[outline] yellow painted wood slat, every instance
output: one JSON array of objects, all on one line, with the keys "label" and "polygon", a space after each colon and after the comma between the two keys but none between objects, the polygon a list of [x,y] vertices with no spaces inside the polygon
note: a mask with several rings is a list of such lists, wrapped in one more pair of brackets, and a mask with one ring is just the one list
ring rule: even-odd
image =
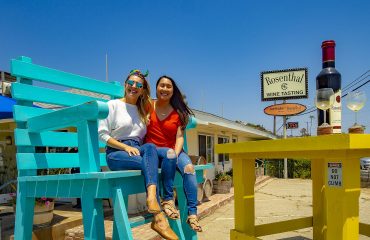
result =
[{"label": "yellow painted wood slat", "polygon": [[255,235],[254,234],[255,216],[255,211],[254,190],[255,180],[254,159],[234,159],[233,162],[234,176],[233,174],[234,186],[234,198],[235,220],[235,229],[240,232],[243,232],[251,236]]},{"label": "yellow painted wood slat", "polygon": [[326,163],[324,159],[320,158],[321,159],[315,159],[311,160],[311,168],[312,190],[312,194],[313,216],[313,225],[315,226],[313,229],[313,239],[320,239],[324,230],[326,229],[326,223],[324,217],[320,217],[326,214],[326,210],[325,205],[324,196],[323,192],[325,192],[326,172],[321,169],[325,169]]},{"label": "yellow painted wood slat", "polygon": [[232,229],[230,232],[230,239],[233,240],[262,240],[262,239],[251,236],[247,236],[249,235],[236,231],[238,230]]},{"label": "yellow painted wood slat", "polygon": [[305,228],[312,227],[313,225],[313,218],[311,215],[310,217],[306,217],[295,219],[277,222],[259,225],[255,226],[255,236],[263,236],[280,233],[292,231]]},{"label": "yellow painted wood slat", "polygon": [[318,156],[324,153],[333,155],[337,153],[339,154],[343,154],[348,150],[352,150],[352,156],[357,156],[362,157],[368,150],[370,139],[370,134],[336,134],[334,135],[329,135],[313,137],[306,137],[286,139],[272,140],[253,141],[225,144],[216,144],[215,149],[216,153],[220,153],[241,154],[245,157],[251,158],[252,157],[258,157],[267,158],[283,156],[296,157],[307,157]]}]

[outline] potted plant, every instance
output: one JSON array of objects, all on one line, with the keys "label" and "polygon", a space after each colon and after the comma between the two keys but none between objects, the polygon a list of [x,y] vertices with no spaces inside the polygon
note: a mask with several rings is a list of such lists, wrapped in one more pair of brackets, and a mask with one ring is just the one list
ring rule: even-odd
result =
[{"label": "potted plant", "polygon": [[221,172],[217,172],[217,173],[214,180],[213,181],[213,192],[216,193],[230,193],[230,191],[232,184],[232,176],[230,176],[227,172],[219,171]]},{"label": "potted plant", "polygon": [[233,168],[230,168],[229,171],[226,172],[227,175],[231,176],[231,180],[232,182],[231,187],[234,187],[233,178]]},{"label": "potted plant", "polygon": [[50,224],[53,218],[54,203],[54,199],[50,198],[43,197],[41,198],[36,198],[35,203],[33,224],[40,227],[42,226],[46,226]]},{"label": "potted plant", "polygon": [[[34,214],[33,223],[35,226],[39,227],[48,226],[51,222],[53,218],[54,203],[54,199],[52,198],[40,197],[42,198],[35,198]],[[16,207],[16,194],[14,193],[10,193],[9,195],[11,198],[10,203],[12,204],[14,213],[15,213]],[[13,187],[12,185],[13,189],[15,189],[14,185]]]},{"label": "potted plant", "polygon": [[[40,197],[36,197],[35,200],[34,215],[33,224],[38,227],[48,226],[51,222],[53,218],[54,202],[54,198]],[[38,170],[38,175],[53,175],[66,174],[70,172],[70,168],[60,168],[56,169],[48,169]],[[12,194],[12,202],[15,213],[16,195],[17,194]],[[46,150],[38,148],[40,149],[36,149],[36,152],[46,152],[44,151]],[[12,187],[15,192],[17,192],[15,184],[11,184]],[[63,152],[64,149],[62,150],[57,149],[58,152]]]}]

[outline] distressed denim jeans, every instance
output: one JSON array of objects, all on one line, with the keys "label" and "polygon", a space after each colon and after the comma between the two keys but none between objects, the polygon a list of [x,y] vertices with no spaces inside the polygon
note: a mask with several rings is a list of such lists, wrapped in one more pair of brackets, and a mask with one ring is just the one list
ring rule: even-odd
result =
[{"label": "distressed denim jeans", "polygon": [[177,164],[177,157],[175,152],[173,149],[165,147],[157,147],[157,151],[159,160],[159,166],[161,169],[161,177],[163,188],[163,200],[167,201],[173,199],[174,193],[173,195],[174,181]]},{"label": "distressed denim jeans", "polygon": [[176,163],[177,170],[179,171],[182,176],[185,195],[187,200],[188,215],[197,215],[197,181],[196,177],[195,172],[189,172],[185,171],[186,166],[192,163],[189,157],[186,153],[182,151],[177,158],[168,153],[168,150],[172,150],[174,149],[161,147],[162,148],[157,148],[158,157],[160,162],[162,162],[162,167],[165,162],[166,168],[162,168],[163,194],[165,200],[169,200],[173,198],[173,191],[175,171],[172,172],[172,168],[167,166],[173,166],[170,164]]}]

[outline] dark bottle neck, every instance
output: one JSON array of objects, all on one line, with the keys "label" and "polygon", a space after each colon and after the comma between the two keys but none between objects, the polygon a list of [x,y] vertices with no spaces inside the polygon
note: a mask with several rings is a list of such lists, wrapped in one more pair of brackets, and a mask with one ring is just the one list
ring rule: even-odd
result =
[{"label": "dark bottle neck", "polygon": [[323,68],[326,68],[331,67],[335,68],[335,42],[332,40],[327,40],[322,43],[322,58]]},{"label": "dark bottle neck", "polygon": [[326,68],[330,67],[335,68],[335,61],[326,61],[322,63],[322,68]]}]

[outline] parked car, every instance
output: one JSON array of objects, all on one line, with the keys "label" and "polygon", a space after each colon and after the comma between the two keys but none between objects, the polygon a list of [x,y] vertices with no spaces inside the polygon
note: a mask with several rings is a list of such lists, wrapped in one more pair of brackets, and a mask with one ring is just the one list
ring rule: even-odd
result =
[{"label": "parked car", "polygon": [[364,157],[360,159],[360,169],[370,169],[370,157]]}]

